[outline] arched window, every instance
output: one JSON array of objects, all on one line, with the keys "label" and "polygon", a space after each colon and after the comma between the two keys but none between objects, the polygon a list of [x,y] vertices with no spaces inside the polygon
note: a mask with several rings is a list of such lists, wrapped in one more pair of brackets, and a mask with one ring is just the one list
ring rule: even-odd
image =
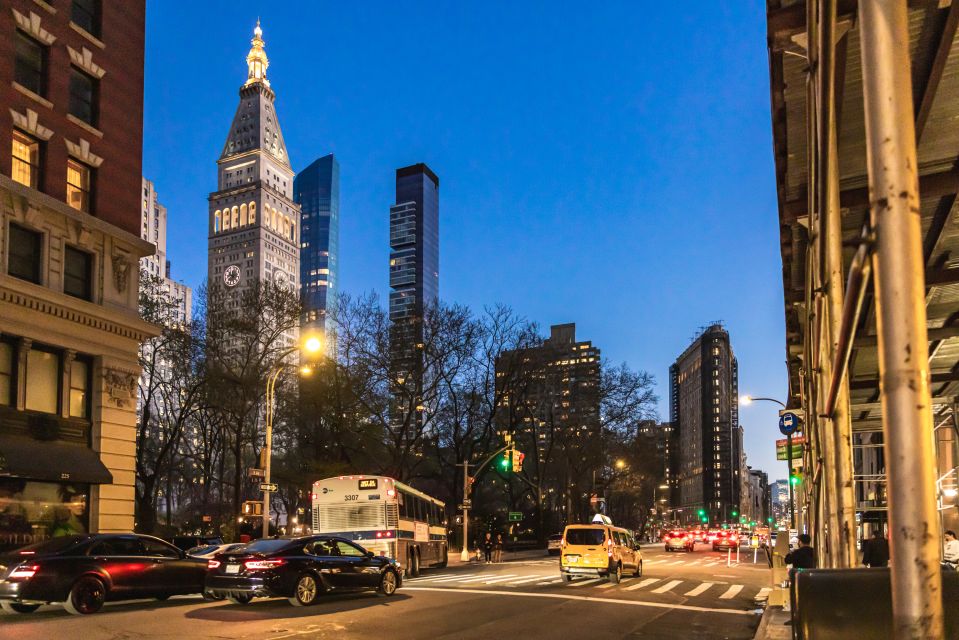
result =
[{"label": "arched window", "polygon": [[289,237],[290,227],[290,221],[287,216],[283,216],[282,227],[282,233],[284,237]]},{"label": "arched window", "polygon": [[230,217],[229,208],[225,208],[222,213],[221,226],[221,231],[226,231],[230,229]]},{"label": "arched window", "polygon": [[256,223],[256,203],[252,201],[249,205],[249,223],[252,225]]},{"label": "arched window", "polygon": [[297,242],[296,233],[296,225],[295,220],[291,220],[290,227],[290,240],[295,243]]},{"label": "arched window", "polygon": [[240,205],[239,212],[240,210],[240,226],[242,227],[248,225],[248,215],[247,206],[245,203]]},{"label": "arched window", "polygon": [[275,208],[271,208],[271,227],[274,231],[278,231],[279,215]]},{"label": "arched window", "polygon": [[233,206],[231,212],[231,228],[237,228],[239,223],[239,214],[237,206]]},{"label": "arched window", "polygon": [[218,233],[222,230],[221,227],[221,211],[216,209],[214,217],[214,230],[213,228],[214,233]]}]

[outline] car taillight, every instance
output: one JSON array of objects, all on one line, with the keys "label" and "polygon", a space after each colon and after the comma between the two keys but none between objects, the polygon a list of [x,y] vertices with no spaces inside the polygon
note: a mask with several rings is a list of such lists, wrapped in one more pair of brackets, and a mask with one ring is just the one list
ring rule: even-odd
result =
[{"label": "car taillight", "polygon": [[17,567],[9,574],[8,579],[30,580],[41,567],[38,565],[21,565]]},{"label": "car taillight", "polygon": [[561,542],[561,548],[564,549],[566,548],[567,544],[565,539],[562,539]]},{"label": "car taillight", "polygon": [[374,536],[378,539],[385,538],[392,538],[393,536],[393,531],[378,531]]},{"label": "car taillight", "polygon": [[214,569],[218,568],[221,564],[221,562],[220,561],[212,559],[208,561],[208,569]]},{"label": "car taillight", "polygon": [[286,562],[281,559],[276,559],[272,560],[260,560],[246,561],[244,564],[247,570],[266,570],[275,568],[282,565]]}]

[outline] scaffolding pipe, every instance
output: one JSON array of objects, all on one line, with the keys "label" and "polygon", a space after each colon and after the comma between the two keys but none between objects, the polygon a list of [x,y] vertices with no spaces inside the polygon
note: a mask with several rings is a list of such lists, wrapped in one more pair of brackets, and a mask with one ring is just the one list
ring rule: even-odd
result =
[{"label": "scaffolding pipe", "polygon": [[821,245],[825,296],[827,341],[822,341],[827,351],[823,364],[823,378],[836,393],[826,396],[824,418],[830,434],[829,441],[832,446],[826,462],[833,466],[833,482],[829,487],[834,496],[832,515],[835,532],[831,537],[834,543],[832,567],[851,568],[858,564],[856,543],[855,501],[853,483],[852,432],[849,403],[848,380],[844,369],[836,367],[836,359],[840,352],[844,301],[843,280],[842,227],[840,206],[836,106],[835,64],[837,6],[835,0],[820,0],[818,77],[819,81],[819,201],[822,220]]},{"label": "scaffolding pipe", "polygon": [[870,200],[870,217],[877,239],[873,258],[884,447],[887,469],[890,534],[893,637],[898,639],[943,638],[944,629],[935,469],[925,291],[912,85],[910,72],[907,0],[872,0],[858,3]]}]

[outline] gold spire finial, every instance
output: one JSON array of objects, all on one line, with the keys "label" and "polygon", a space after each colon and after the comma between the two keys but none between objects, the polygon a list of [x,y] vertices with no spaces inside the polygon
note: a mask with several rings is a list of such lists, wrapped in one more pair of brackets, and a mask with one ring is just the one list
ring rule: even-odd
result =
[{"label": "gold spire finial", "polygon": [[269,82],[266,77],[266,73],[269,63],[265,50],[265,44],[262,38],[262,30],[258,17],[254,32],[254,36],[251,42],[251,48],[246,59],[248,66],[248,79],[245,84],[245,86],[256,83],[262,83],[269,88]]}]

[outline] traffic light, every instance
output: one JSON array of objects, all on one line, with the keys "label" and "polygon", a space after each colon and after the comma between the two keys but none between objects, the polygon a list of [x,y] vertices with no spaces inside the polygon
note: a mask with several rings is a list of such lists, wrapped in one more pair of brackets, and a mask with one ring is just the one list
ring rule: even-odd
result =
[{"label": "traffic light", "polygon": [[794,473],[790,475],[790,483],[794,486],[798,486],[802,481],[802,476],[798,473]]},{"label": "traffic light", "polygon": [[511,471],[512,461],[512,450],[507,449],[504,453],[500,463],[502,470],[507,471]]},{"label": "traffic light", "polygon": [[733,510],[731,514],[734,518],[738,516],[738,512],[737,510]]}]

